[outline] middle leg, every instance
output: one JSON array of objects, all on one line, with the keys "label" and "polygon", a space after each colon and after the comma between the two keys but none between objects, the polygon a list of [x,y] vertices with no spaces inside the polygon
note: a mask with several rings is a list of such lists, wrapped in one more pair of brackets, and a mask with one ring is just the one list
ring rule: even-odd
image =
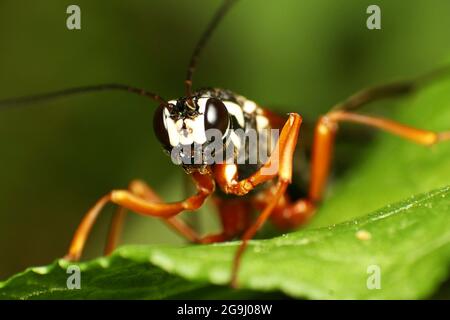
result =
[{"label": "middle leg", "polygon": [[240,265],[241,257],[245,250],[249,240],[253,238],[256,233],[270,216],[278,202],[283,196],[287,187],[292,182],[292,167],[293,157],[297,142],[302,119],[298,114],[291,113],[288,119],[282,129],[274,150],[267,161],[256,173],[245,179],[239,180],[237,172],[237,166],[234,164],[228,164],[216,165],[215,170],[217,182],[224,192],[242,196],[246,194],[257,186],[270,180],[277,179],[273,194],[270,198],[271,200],[254,222],[254,223],[247,228],[242,237],[242,241],[236,252],[233,262],[233,267],[231,277],[231,286],[237,287],[237,275]]},{"label": "middle leg", "polygon": [[[212,234],[200,237],[199,233],[183,221],[180,217],[176,216],[168,218],[162,218],[160,219],[191,243],[196,243],[206,244],[226,241],[235,237],[248,227],[250,223],[250,216],[252,208],[247,202],[240,199],[234,199],[226,200],[215,197],[214,202],[218,210],[222,226],[222,231],[216,234]],[[104,253],[108,256],[116,247],[122,230],[127,210],[125,207],[119,207],[114,214],[111,222]],[[128,190],[133,194],[145,200],[159,203],[163,200],[144,182],[139,180],[135,180],[130,183]]]},{"label": "middle leg", "polygon": [[132,211],[146,216],[150,216],[167,219],[175,216],[184,211],[192,211],[198,209],[204,202],[208,196],[214,192],[215,184],[210,174],[193,173],[192,176],[196,185],[197,193],[189,197],[184,200],[170,203],[151,201],[139,197],[127,190],[116,190],[112,191],[101,198],[97,202],[85,215],[76,231],[69,248],[69,250],[65,258],[72,261],[78,260],[81,255],[87,239],[94,224],[103,208],[109,203],[112,203]]}]

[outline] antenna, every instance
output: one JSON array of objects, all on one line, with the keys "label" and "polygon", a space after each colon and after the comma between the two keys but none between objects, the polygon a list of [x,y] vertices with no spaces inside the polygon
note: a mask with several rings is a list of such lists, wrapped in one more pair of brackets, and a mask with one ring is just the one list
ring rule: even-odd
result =
[{"label": "antenna", "polygon": [[187,72],[185,83],[186,96],[188,97],[188,105],[193,106],[192,101],[192,80],[194,72],[196,69],[199,57],[204,47],[210,38],[213,32],[221,21],[222,19],[230,8],[237,0],[225,0],[216,12],[212,19],[209,23],[195,47],[192,55],[190,61],[189,66]]},{"label": "antenna", "polygon": [[120,91],[124,91],[147,97],[153,100],[162,104],[168,104],[165,100],[156,94],[142,89],[126,85],[111,83],[113,84],[104,84],[78,87],[70,88],[58,91],[51,92],[35,95],[21,97],[2,100],[0,100],[0,109],[10,107],[27,105],[42,102],[53,100],[55,99],[73,95],[90,93],[92,92],[116,90]]}]

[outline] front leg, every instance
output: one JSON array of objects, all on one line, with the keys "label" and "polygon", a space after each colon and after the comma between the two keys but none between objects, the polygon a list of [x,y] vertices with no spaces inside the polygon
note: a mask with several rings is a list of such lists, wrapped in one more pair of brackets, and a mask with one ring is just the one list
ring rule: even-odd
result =
[{"label": "front leg", "polygon": [[276,145],[267,162],[258,170],[248,178],[239,180],[238,173],[238,164],[215,164],[214,169],[215,179],[219,186],[225,193],[238,195],[242,196],[253,190],[256,186],[278,177],[280,181],[290,183],[292,179],[292,161],[302,120],[301,116],[295,113],[291,113],[288,118],[283,127]]},{"label": "front leg", "polygon": [[196,194],[182,201],[170,203],[165,203],[147,200],[136,195],[127,190],[115,190],[102,197],[86,214],[75,233],[67,254],[65,258],[69,260],[78,260],[81,256],[85,244],[88,236],[95,222],[104,206],[110,202],[143,215],[164,218],[170,218],[186,210],[196,210],[202,205],[207,197],[214,191],[215,185],[211,176],[194,173],[192,176],[196,184],[197,190]]},{"label": "front leg", "polygon": [[259,170],[249,177],[245,179],[239,180],[236,164],[219,164],[215,166],[215,177],[218,184],[226,193],[230,193],[238,195],[244,195],[259,185],[274,178],[279,178],[274,188],[272,196],[265,207],[252,225],[249,226],[242,236],[242,241],[234,257],[233,266],[231,277],[231,286],[237,287],[237,276],[241,259],[249,240],[253,238],[256,233],[270,216],[280,200],[284,196],[287,186],[292,182],[292,173],[293,157],[297,142],[302,119],[299,114],[291,113],[282,130],[274,150],[268,160]]}]

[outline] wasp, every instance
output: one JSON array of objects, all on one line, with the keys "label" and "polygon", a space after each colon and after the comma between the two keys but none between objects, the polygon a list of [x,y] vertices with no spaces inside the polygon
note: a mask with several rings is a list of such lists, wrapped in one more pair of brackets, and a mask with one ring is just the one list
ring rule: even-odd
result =
[{"label": "wasp", "polygon": [[[159,105],[154,111],[153,126],[154,132],[162,147],[192,179],[197,192],[181,201],[169,203],[160,198],[156,191],[144,182],[139,180],[132,181],[126,189],[119,189],[106,193],[86,213],[75,233],[65,258],[74,261],[80,259],[86,242],[93,226],[106,204],[113,203],[119,207],[113,217],[105,248],[105,255],[110,254],[116,247],[127,210],[143,215],[161,219],[192,243],[205,244],[228,241],[239,237],[241,241],[235,254],[232,266],[230,283],[236,288],[241,259],[248,243],[268,220],[282,230],[299,227],[311,219],[323,198],[329,176],[335,140],[339,126],[344,123],[354,123],[388,132],[410,141],[427,146],[450,140],[450,131],[438,132],[415,128],[389,119],[365,115],[356,111],[374,101],[411,94],[438,77],[448,74],[450,68],[443,68],[414,79],[377,86],[361,90],[333,107],[325,114],[319,117],[315,123],[309,160],[308,186],[304,196],[297,199],[291,196],[288,191],[293,179],[294,153],[297,147],[303,120],[300,114],[293,112],[286,115],[278,114],[245,97],[225,89],[215,88],[193,89],[193,76],[203,49],[214,31],[236,0],[225,0],[216,12],[196,45],[190,60],[185,81],[185,96],[174,100],[167,100],[150,91],[122,84],[105,84],[79,87],[42,94],[0,101],[0,107],[26,105],[72,95],[93,92],[119,90],[146,97]],[[217,208],[222,227],[221,232],[204,236],[178,216],[181,212],[198,210],[210,196]],[[250,132],[255,133],[256,139],[268,141],[265,147],[260,144],[245,144]],[[267,157],[257,157],[250,164],[251,153],[259,153],[261,148],[268,152]],[[269,129],[278,132],[277,138],[271,139],[261,133]],[[223,150],[231,150],[230,155],[217,157]],[[242,135],[235,134],[240,130]],[[207,135],[213,131],[215,135]]]}]

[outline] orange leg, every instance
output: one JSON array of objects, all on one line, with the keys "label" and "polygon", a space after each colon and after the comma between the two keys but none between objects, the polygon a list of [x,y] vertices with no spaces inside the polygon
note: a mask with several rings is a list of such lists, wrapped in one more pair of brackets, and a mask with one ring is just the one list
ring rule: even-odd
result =
[{"label": "orange leg", "polygon": [[[197,243],[206,244],[226,241],[231,239],[244,230],[249,224],[250,212],[252,208],[247,202],[240,199],[232,199],[224,201],[223,199],[216,198],[215,203],[218,208],[223,227],[223,231],[217,234],[213,234],[202,237],[193,229],[177,216],[161,219],[173,229],[190,242]],[[127,209],[120,207],[115,213],[112,220],[105,249],[105,255],[109,255],[116,247],[122,228]],[[161,198],[143,181],[135,180],[130,183],[129,191],[138,196],[149,201],[162,202]]]},{"label": "orange leg", "polygon": [[[215,166],[215,176],[217,182],[224,192],[239,195],[244,195],[253,189],[258,185],[273,179],[277,176],[278,180],[270,202],[264,209],[253,224],[247,229],[242,237],[242,241],[234,257],[231,279],[232,286],[237,287],[237,275],[241,259],[249,240],[254,237],[256,233],[270,216],[277,203],[283,196],[289,183],[292,181],[292,168],[293,156],[297,142],[302,119],[298,114],[291,113],[282,130],[275,149],[268,160],[256,173],[245,179],[238,180],[237,167],[235,164],[219,164]],[[276,169],[273,171],[274,165]]]},{"label": "orange leg", "polygon": [[[275,207],[274,206],[273,212],[270,217],[271,222],[280,229],[283,230],[292,229],[309,221],[310,218],[314,215],[315,209],[315,205],[308,199],[301,199],[293,202],[288,195],[284,194],[280,199]],[[273,187],[264,192],[257,194],[251,201],[253,207],[257,210],[262,210],[269,205],[275,192],[274,187]]]},{"label": "orange leg", "polygon": [[146,200],[134,194],[127,190],[115,190],[102,197],[88,212],[83,219],[75,233],[67,254],[65,259],[74,260],[78,260],[80,257],[88,236],[100,212],[107,203],[111,202],[125,208],[146,216],[152,216],[162,218],[170,218],[186,210],[196,210],[203,204],[205,200],[214,190],[214,182],[211,176],[206,174],[204,175],[194,172],[193,176],[197,189],[198,193],[182,201],[171,203],[165,203]]},{"label": "orange leg", "polygon": [[380,118],[363,115],[350,112],[358,109],[372,102],[388,98],[399,97],[410,94],[440,78],[450,74],[450,67],[447,66],[416,78],[404,81],[371,87],[359,91],[342,102],[335,105],[329,113],[321,117],[316,125],[313,144],[312,157],[311,177],[309,191],[309,199],[313,202],[317,202],[322,199],[325,186],[329,171],[335,136],[337,131],[339,122],[353,122],[377,128],[392,133],[420,144],[430,145],[444,140],[448,140],[450,133],[435,133],[430,131],[413,128],[387,119]]},{"label": "orange leg", "polygon": [[[339,110],[332,111],[320,118],[316,126],[312,152],[311,175],[308,198],[299,200],[295,202],[291,202],[287,196],[284,196],[277,207],[275,208],[271,219],[274,224],[283,229],[288,228],[294,228],[304,223],[310,219],[314,213],[316,204],[322,199],[330,169],[335,137],[338,129],[338,124],[342,122],[352,122],[380,129],[417,143],[428,146],[450,139],[450,132],[446,132],[438,133],[426,130],[418,129],[401,124],[391,120],[348,112]],[[261,208],[261,203],[267,202],[267,196],[262,195],[259,199],[254,199],[254,205]]]},{"label": "orange leg", "polygon": [[215,202],[218,208],[222,226],[223,228],[223,232],[230,240],[234,237],[243,233],[251,224],[251,213],[253,209],[250,203],[248,203],[247,199],[236,198],[230,199],[226,199],[216,198]]},{"label": "orange leg", "polygon": [[401,124],[391,120],[344,111],[336,110],[338,111],[332,111],[320,118],[316,126],[312,154],[311,178],[309,192],[309,198],[314,204],[322,199],[324,190],[329,172],[335,135],[336,135],[339,123],[344,122],[349,122],[356,123],[376,128],[385,131],[416,143],[428,146],[450,139],[450,131],[438,133],[432,131],[415,128]]},{"label": "orange leg", "polygon": [[240,199],[225,199],[215,198],[215,203],[219,211],[219,214],[223,230],[216,234],[207,235],[199,239],[196,243],[207,244],[228,241],[240,234],[251,224],[250,215],[252,208],[247,201]]},{"label": "orange leg", "polygon": [[[299,200],[292,203],[285,194],[287,184],[291,181],[292,167],[292,156],[297,139],[298,131],[288,129],[288,123],[284,127],[278,143],[282,154],[279,169],[279,182],[270,193],[272,197],[265,196],[265,208],[253,226],[249,228],[243,237],[243,241],[237,252],[234,260],[232,276],[232,285],[237,286],[237,272],[241,256],[245,249],[248,239],[252,238],[261,225],[271,216],[273,222],[282,227],[292,227],[303,223],[311,217],[314,213],[316,203],[321,200],[328,176],[335,136],[339,122],[353,122],[363,124],[387,131],[418,143],[430,145],[446,140],[450,140],[450,132],[436,133],[430,131],[417,129],[400,124],[390,120],[372,117],[346,112],[346,110],[354,110],[368,103],[385,98],[405,95],[412,92],[435,78],[448,73],[449,67],[411,81],[402,82],[365,89],[357,93],[342,103],[336,105],[330,113],[320,119],[316,126],[313,144],[311,173],[311,177],[308,198]],[[237,168],[230,166],[217,166],[216,171],[216,177],[221,177],[217,182],[225,192],[242,195],[247,193],[257,185],[275,177],[277,175],[265,176],[259,171],[249,178],[239,181],[237,177]],[[295,136],[288,144],[283,132],[289,133],[290,137]],[[271,155],[269,162],[274,160]],[[290,167],[290,171],[285,169]]]},{"label": "orange leg", "polygon": [[[329,113],[319,119],[316,125],[313,143],[309,192],[308,197],[292,203],[286,195],[280,202],[278,207],[274,209],[271,219],[278,226],[282,228],[292,228],[304,223],[314,214],[315,205],[322,199],[330,168],[335,138],[338,128],[338,124],[342,122],[351,122],[369,126],[383,130],[420,144],[430,145],[450,139],[450,132],[435,133],[431,131],[413,128],[391,120],[363,115],[351,112],[360,108],[374,101],[390,98],[403,96],[410,94],[440,77],[450,75],[450,67],[445,67],[415,79],[367,88],[356,93],[344,101],[335,105]],[[261,200],[255,199],[256,206],[262,207],[260,201],[268,198],[262,196]]]},{"label": "orange leg", "polygon": [[[275,224],[284,228],[297,226],[308,220],[314,213],[316,204],[322,199],[329,171],[335,136],[340,122],[352,122],[362,124],[383,130],[423,145],[430,145],[450,139],[450,132],[437,133],[430,131],[413,128],[390,120],[347,112],[343,110],[335,110],[320,118],[316,126],[312,154],[311,177],[308,198],[299,200],[292,203],[284,192],[288,183],[284,184],[283,181],[290,181],[290,179],[283,180],[281,173],[289,171],[281,168],[288,168],[287,162],[292,160],[292,154],[296,142],[290,141],[284,133],[289,137],[297,136],[287,123],[284,127],[279,140],[280,153],[285,156],[280,158],[279,169],[279,182],[269,194],[265,194],[264,204],[265,208],[253,226],[249,228],[243,237],[243,241],[236,254],[233,265],[232,284],[236,285],[236,278],[241,256],[247,244],[247,240],[252,238],[255,233],[266,220],[270,216]],[[226,192],[241,195],[246,194],[259,184],[275,178],[277,174],[269,175],[262,175],[260,170],[247,179],[238,180],[237,173],[237,167],[232,165],[215,166],[216,180],[221,188]],[[361,106],[371,100],[365,96],[365,100],[359,103],[354,103],[352,107]],[[262,167],[268,166],[275,159],[271,156],[268,163]],[[376,98],[385,97],[381,93]]]},{"label": "orange leg", "polygon": [[281,130],[280,136],[274,150],[267,161],[259,170],[249,177],[245,179],[239,180],[238,173],[238,166],[235,164],[215,164],[214,171],[216,181],[220,187],[225,193],[243,196],[255,188],[255,187],[276,177],[283,181],[291,182],[292,178],[292,161],[302,120],[301,116],[292,112]]},{"label": "orange leg", "polygon": [[[114,214],[111,221],[104,251],[104,255],[110,255],[114,250],[117,246],[120,240],[120,236],[122,232],[125,219],[127,211],[124,207],[119,207]],[[130,187],[130,192],[132,192],[131,189]]]},{"label": "orange leg", "polygon": [[[122,230],[127,210],[125,207],[119,207],[112,218],[104,253],[107,255],[111,254],[116,247]],[[168,218],[162,218],[162,220],[182,236],[191,242],[198,242],[200,239],[196,232],[182,220],[175,216]],[[128,190],[133,194],[145,200],[160,203],[164,202],[145,182],[139,180],[135,180],[130,183]]]},{"label": "orange leg", "polygon": [[284,194],[289,183],[289,181],[279,180],[276,186],[275,191],[269,203],[258,217],[254,223],[248,228],[242,237],[242,241],[236,252],[233,262],[231,278],[231,283],[232,287],[237,287],[237,276],[240,264],[241,258],[248,244],[248,241],[252,239],[258,230],[260,229],[270,216],[277,204]]}]

